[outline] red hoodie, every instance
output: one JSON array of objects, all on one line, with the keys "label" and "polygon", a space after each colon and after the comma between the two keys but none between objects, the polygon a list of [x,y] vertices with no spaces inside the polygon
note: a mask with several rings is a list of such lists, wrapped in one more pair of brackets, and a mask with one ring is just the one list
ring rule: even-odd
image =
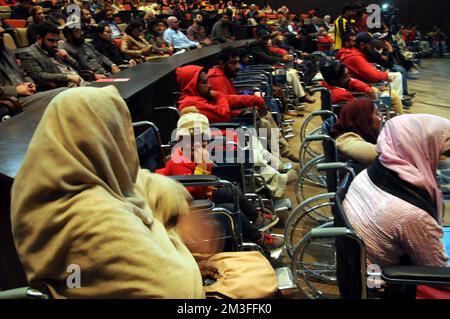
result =
[{"label": "red hoodie", "polygon": [[178,82],[180,89],[179,110],[182,111],[185,107],[194,106],[199,110],[199,112],[207,117],[210,123],[229,122],[233,116],[237,116],[241,113],[243,108],[260,105],[256,103],[264,103],[264,100],[255,96],[235,95],[225,95],[217,90],[215,98],[207,99],[198,94],[197,85],[199,75],[203,68],[195,65],[189,65],[187,66],[176,68],[177,83]]},{"label": "red hoodie", "polygon": [[[194,175],[197,165],[189,159],[183,155],[183,153],[179,150],[174,150],[174,151],[170,159],[164,168],[156,170],[156,173],[167,176],[188,175]],[[206,186],[191,186],[186,188],[190,193],[194,199],[206,199],[208,187]],[[212,171],[212,164],[208,164],[208,172],[211,173]]]},{"label": "red hoodie", "polygon": [[186,107],[195,106],[201,114],[205,115],[211,123],[224,122],[229,122],[232,116],[231,112],[230,105],[224,95],[220,93],[218,93],[215,99],[209,100],[199,95],[197,88],[197,84],[199,75],[203,70],[203,67],[192,65],[176,68],[176,75],[180,90],[179,109],[181,111]]},{"label": "red hoodie", "polygon": [[348,89],[340,87],[330,85],[323,80],[320,84],[331,92],[332,104],[337,104],[342,102],[346,102],[354,99],[354,97],[350,91],[351,90],[361,92],[366,94],[370,92],[372,87],[363,82],[352,78],[349,83],[349,87]]},{"label": "red hoodie", "polygon": [[319,50],[323,52],[330,51],[334,43],[334,41],[328,34],[324,34],[324,35],[318,37],[317,39],[319,46],[318,45]]},{"label": "red hoodie", "polygon": [[[226,97],[233,106],[239,105],[246,106],[254,106],[259,108],[265,104],[264,99],[258,96],[254,95],[238,95],[236,90],[232,82],[226,75],[223,70],[218,67],[214,67],[209,70],[207,76],[208,76],[208,80],[212,90],[220,92],[226,95]],[[233,111],[233,116],[237,115],[239,114],[235,114],[236,110]]]},{"label": "red hoodie", "polygon": [[355,48],[348,49],[346,48],[341,48],[338,53],[336,57],[338,59],[347,67],[351,76],[361,80],[368,83],[374,83],[388,80],[388,73],[379,71],[373,64],[369,63],[365,57],[362,52]]}]

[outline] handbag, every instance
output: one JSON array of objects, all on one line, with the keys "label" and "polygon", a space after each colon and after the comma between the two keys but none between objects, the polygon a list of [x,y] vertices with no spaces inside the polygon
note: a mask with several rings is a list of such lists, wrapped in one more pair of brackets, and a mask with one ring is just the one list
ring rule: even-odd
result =
[{"label": "handbag", "polygon": [[267,259],[260,253],[256,251],[251,251],[247,252],[225,252],[214,255],[207,260],[214,264],[218,271],[218,275],[215,282],[210,285],[204,287],[207,298],[217,298],[222,299],[226,298],[237,299],[255,299],[270,298],[274,296],[278,289],[277,277],[274,269]]}]

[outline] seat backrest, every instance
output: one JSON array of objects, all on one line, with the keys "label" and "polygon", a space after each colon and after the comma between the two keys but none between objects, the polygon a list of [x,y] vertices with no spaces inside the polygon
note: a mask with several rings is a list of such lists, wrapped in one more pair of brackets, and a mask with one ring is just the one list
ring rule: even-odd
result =
[{"label": "seat backrest", "polygon": [[153,123],[149,122],[138,122],[132,124],[135,132],[136,139],[136,143],[140,166],[153,172],[157,169],[165,167],[165,160],[163,152],[161,146],[161,141],[159,135],[158,129]]},{"label": "seat backrest", "polygon": [[10,12],[0,12],[0,20],[8,19],[10,16]]},{"label": "seat backrest", "polygon": [[2,21],[13,28],[25,28],[26,24],[26,20],[24,19],[4,19],[4,21]]},{"label": "seat backrest", "polygon": [[17,46],[20,48],[24,48],[29,46],[29,44],[27,36],[27,28],[18,28],[14,29],[15,33],[14,33]]},{"label": "seat backrest", "polygon": [[11,50],[15,51],[17,48],[17,46],[13,38],[10,34],[6,33],[5,32],[3,36],[4,38],[4,43],[5,47]]},{"label": "seat backrest", "polygon": [[176,107],[158,107],[155,108],[151,119],[156,126],[158,127],[161,139],[162,144],[168,144],[172,139],[172,135],[173,131],[177,128],[177,123],[180,117],[180,113]]},{"label": "seat backrest", "polygon": [[[335,141],[331,137],[328,139],[324,139],[322,142],[324,153],[324,162],[328,163],[339,162],[338,156],[338,152]],[[326,174],[327,180],[327,188],[328,192],[335,192],[337,188],[339,172],[336,170],[327,170]],[[330,116],[326,119],[325,119],[322,125],[322,131],[324,135],[330,136],[331,131],[334,126],[336,121],[334,116]]]},{"label": "seat backrest", "polygon": [[331,92],[328,90],[321,90],[321,109],[323,110],[327,110],[332,111],[332,103]]}]

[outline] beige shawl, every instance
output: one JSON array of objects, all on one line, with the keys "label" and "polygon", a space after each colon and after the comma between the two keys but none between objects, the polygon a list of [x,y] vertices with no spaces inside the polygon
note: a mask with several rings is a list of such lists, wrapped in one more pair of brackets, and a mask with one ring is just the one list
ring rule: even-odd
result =
[{"label": "beige shawl", "polygon": [[[90,298],[204,298],[200,272],[194,259],[172,227],[174,216],[188,212],[188,194],[185,189],[168,178],[140,170],[130,115],[127,107],[114,86],[103,88],[81,88],[66,90],[52,100],[36,130],[21,168],[13,185],[11,210],[14,240],[30,285],[45,283],[55,297]],[[77,283],[71,276],[76,274],[71,265],[79,266],[81,288],[69,288],[66,282]]]}]

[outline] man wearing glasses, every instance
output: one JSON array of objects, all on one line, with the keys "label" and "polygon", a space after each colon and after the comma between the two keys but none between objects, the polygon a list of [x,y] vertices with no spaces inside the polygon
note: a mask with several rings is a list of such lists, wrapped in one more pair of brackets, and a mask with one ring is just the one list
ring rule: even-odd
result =
[{"label": "man wearing glasses", "polygon": [[170,16],[167,20],[169,28],[164,32],[164,40],[171,46],[173,46],[176,51],[193,49],[197,48],[201,48],[200,43],[193,41],[189,40],[186,35],[179,30],[178,20],[175,16]]}]

